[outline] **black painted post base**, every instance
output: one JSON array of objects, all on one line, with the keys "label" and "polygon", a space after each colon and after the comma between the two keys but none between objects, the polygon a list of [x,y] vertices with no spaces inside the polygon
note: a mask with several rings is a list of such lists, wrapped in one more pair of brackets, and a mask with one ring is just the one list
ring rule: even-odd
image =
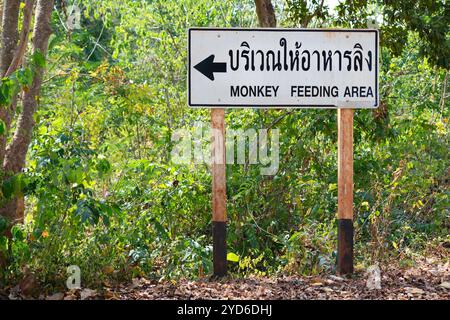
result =
[{"label": "black painted post base", "polygon": [[227,259],[226,236],[226,222],[218,221],[212,221],[213,227],[212,233],[213,235],[213,277],[221,277],[226,276],[227,272]]},{"label": "black painted post base", "polygon": [[337,272],[342,275],[347,274],[353,274],[353,219],[338,219],[338,241],[337,264]]}]

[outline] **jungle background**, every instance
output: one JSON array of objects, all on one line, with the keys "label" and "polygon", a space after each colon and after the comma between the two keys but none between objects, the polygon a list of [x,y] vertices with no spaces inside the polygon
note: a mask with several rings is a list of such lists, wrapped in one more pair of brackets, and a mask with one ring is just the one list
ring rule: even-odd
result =
[{"label": "jungle background", "polygon": [[[380,107],[373,110],[356,110],[354,126],[354,162],[355,264],[357,272],[375,264],[408,268],[429,256],[448,267],[450,244],[448,129],[449,105],[448,75],[450,52],[450,3],[444,0],[394,1],[345,0],[341,1],[161,0],[90,0],[24,1],[2,0],[1,113],[0,121],[2,174],[0,180],[0,290],[7,292],[18,284],[31,295],[65,290],[68,265],[80,266],[83,287],[100,288],[143,278],[158,282],[202,279],[212,273],[211,204],[211,174],[208,165],[177,165],[171,162],[172,134],[177,129],[192,130],[195,121],[210,122],[210,109],[189,109],[186,100],[187,50],[187,29],[192,26],[230,27],[379,28],[381,37],[380,72]],[[337,114],[335,110],[297,109],[229,109],[226,113],[227,129],[276,128],[280,130],[280,166],[276,176],[261,176],[258,165],[227,165],[228,261],[230,278],[312,276],[335,274],[337,231]],[[73,4],[80,9],[79,27],[71,20]]]}]

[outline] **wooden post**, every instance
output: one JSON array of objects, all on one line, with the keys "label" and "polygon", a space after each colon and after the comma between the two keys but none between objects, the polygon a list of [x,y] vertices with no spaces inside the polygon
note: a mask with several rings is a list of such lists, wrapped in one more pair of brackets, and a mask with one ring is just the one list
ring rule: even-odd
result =
[{"label": "wooden post", "polygon": [[223,108],[211,109],[212,139],[212,152],[211,156],[212,174],[212,223],[213,245],[213,270],[214,276],[219,277],[225,276],[227,272],[226,231],[226,223],[227,219],[226,212],[226,174],[225,151],[225,112]]},{"label": "wooden post", "polygon": [[338,109],[338,246],[337,269],[338,273],[343,274],[349,274],[353,273],[353,109]]}]

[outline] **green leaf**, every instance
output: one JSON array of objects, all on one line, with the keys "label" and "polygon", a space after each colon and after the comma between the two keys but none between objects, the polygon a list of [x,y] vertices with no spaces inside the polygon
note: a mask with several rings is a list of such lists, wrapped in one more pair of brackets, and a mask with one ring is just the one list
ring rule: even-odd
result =
[{"label": "green leaf", "polygon": [[33,80],[33,72],[28,68],[23,68],[19,70],[18,70],[16,74],[17,79],[20,85],[25,86],[29,86],[32,84]]},{"label": "green leaf", "polygon": [[99,172],[99,173],[104,174],[108,173],[110,171],[111,167],[110,163],[105,159],[99,159],[99,161],[97,163],[96,167]]},{"label": "green leaf", "polygon": [[46,61],[45,57],[40,51],[36,51],[32,56],[31,58],[32,62],[36,67],[40,67],[41,68],[45,67]]},{"label": "green leaf", "polygon": [[6,106],[10,104],[14,90],[14,85],[11,79],[7,78],[3,78],[1,81],[0,86],[0,106]]},{"label": "green leaf", "polygon": [[83,223],[87,221],[93,225],[95,225],[98,221],[98,216],[96,211],[95,213],[95,208],[91,207],[88,201],[84,200],[82,200],[78,202],[76,211],[75,212],[76,215],[80,216],[82,224]]},{"label": "green leaf", "polygon": [[23,229],[22,225],[18,224],[16,224],[11,228],[11,232],[13,239],[19,241],[23,241],[26,237],[25,232]]},{"label": "green leaf", "polygon": [[50,37],[49,41],[48,50],[51,51],[60,40],[60,38],[54,34],[53,33]]},{"label": "green leaf", "polygon": [[161,238],[165,240],[169,240],[170,238],[167,232],[163,226],[157,221],[155,220],[154,222],[156,230],[157,230],[158,234]]},{"label": "green leaf", "polygon": [[22,194],[23,191],[26,186],[26,182],[25,178],[23,174],[20,173],[15,175],[10,178],[12,186],[12,191],[14,196],[18,196]]},{"label": "green leaf", "polygon": [[2,216],[0,216],[0,235],[4,233],[6,231],[8,224],[8,222],[6,218]]},{"label": "green leaf", "polygon": [[3,120],[0,119],[0,137],[2,134],[3,136],[6,130],[6,125]]},{"label": "green leaf", "polygon": [[74,169],[68,169],[65,173],[66,178],[68,182],[72,184],[73,183],[82,184],[84,177],[82,168],[78,168]]},{"label": "green leaf", "polygon": [[230,252],[227,255],[227,260],[233,262],[239,262],[240,259],[239,256],[234,253]]}]

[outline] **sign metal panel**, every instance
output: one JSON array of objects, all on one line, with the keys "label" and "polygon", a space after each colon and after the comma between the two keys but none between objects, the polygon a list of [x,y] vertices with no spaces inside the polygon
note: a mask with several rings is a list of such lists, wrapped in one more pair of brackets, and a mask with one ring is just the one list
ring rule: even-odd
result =
[{"label": "sign metal panel", "polygon": [[188,32],[188,104],[192,107],[246,107],[343,108],[375,108],[379,105],[378,74],[379,36],[377,30],[364,29],[252,29],[191,28]]}]

